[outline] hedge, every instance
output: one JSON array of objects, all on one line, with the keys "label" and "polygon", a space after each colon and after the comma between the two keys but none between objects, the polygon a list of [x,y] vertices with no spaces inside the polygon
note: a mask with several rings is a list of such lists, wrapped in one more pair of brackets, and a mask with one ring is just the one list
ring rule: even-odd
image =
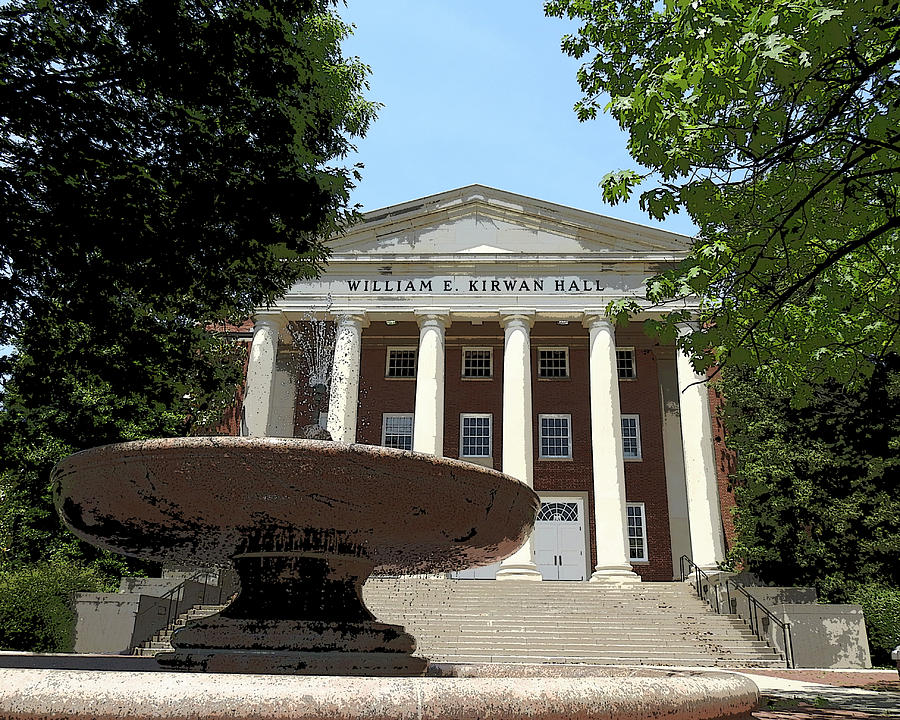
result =
[{"label": "hedge", "polygon": [[890,654],[895,647],[900,646],[900,588],[895,588],[880,584],[865,584],[855,588],[851,594],[851,601],[862,606],[874,665],[892,665]]},{"label": "hedge", "polygon": [[39,652],[71,652],[74,645],[75,614],[72,600],[74,592],[95,592],[109,590],[109,580],[93,569],[71,564],[44,563],[0,574],[0,649]]}]

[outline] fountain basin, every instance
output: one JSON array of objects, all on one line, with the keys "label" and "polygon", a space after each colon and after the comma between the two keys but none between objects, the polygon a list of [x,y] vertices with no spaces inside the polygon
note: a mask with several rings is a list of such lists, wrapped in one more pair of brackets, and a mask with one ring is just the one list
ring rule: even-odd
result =
[{"label": "fountain basin", "polygon": [[491,718],[495,720],[635,720],[660,716],[672,720],[748,720],[758,704],[758,688],[749,678],[730,673],[556,665],[433,665],[430,677],[410,678],[283,676],[105,672],[95,671],[0,669],[0,720],[28,718],[102,718],[125,717],[151,720],[269,718],[273,720],[388,720],[437,720],[441,718]]},{"label": "fountain basin", "polygon": [[539,502],[530,487],[495,470],[460,461],[380,447],[288,438],[199,437],[152,440],[109,445],[78,452],[58,463],[53,475],[55,504],[72,531],[90,543],[121,553],[156,562],[179,562],[201,566],[227,563],[237,557],[277,553],[316,553],[360,559],[382,573],[444,572],[494,562],[512,554],[530,534]]}]

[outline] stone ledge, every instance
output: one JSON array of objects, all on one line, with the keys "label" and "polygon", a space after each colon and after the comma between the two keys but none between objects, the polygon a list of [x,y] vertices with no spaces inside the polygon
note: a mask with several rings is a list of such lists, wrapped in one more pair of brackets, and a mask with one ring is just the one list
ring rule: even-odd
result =
[{"label": "stone ledge", "polygon": [[470,666],[436,665],[431,672],[439,677],[399,678],[210,674],[158,672],[150,676],[134,672],[32,669],[0,669],[0,720],[32,718],[80,719],[122,717],[159,720],[246,718],[279,720],[364,719],[431,720],[490,716],[494,720],[541,719],[603,720],[665,716],[669,720],[748,720],[758,704],[758,691],[753,681],[736,674],[574,666]]}]

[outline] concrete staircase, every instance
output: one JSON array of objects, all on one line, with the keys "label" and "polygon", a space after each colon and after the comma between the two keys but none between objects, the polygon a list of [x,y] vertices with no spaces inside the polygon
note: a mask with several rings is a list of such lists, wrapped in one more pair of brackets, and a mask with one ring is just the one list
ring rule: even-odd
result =
[{"label": "concrete staircase", "polygon": [[[578,582],[506,582],[428,578],[371,578],[364,587],[365,603],[381,621],[404,625],[418,641],[417,653],[439,662],[578,663],[743,667],[785,667],[784,659],[771,648],[756,639],[744,623],[734,616],[716,615],[685,583],[645,583],[625,589]],[[152,655],[170,648],[171,631],[193,617],[207,616],[222,608],[215,606],[200,606],[179,617],[172,628],[166,629],[134,653]]]},{"label": "concrete staircase", "polygon": [[401,579],[373,578],[364,587],[365,602],[381,621],[402,624],[418,641],[417,653],[439,662],[469,662],[632,664],[741,667],[784,667],[785,661],[775,651],[755,638],[747,626],[735,616],[716,615],[686,583],[645,583],[624,589],[577,582],[509,582],[405,578]]},{"label": "concrete staircase", "polygon": [[132,650],[132,655],[141,656],[154,656],[159,653],[173,650],[171,639],[174,631],[183,626],[191,620],[210,616],[224,609],[227,605],[195,605],[185,612],[178,615],[171,624],[156,634],[149,640]]}]

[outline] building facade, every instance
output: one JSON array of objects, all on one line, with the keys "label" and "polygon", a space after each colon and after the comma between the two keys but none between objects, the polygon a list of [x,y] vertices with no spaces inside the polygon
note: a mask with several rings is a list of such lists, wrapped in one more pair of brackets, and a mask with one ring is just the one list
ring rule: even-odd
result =
[{"label": "building facade", "polygon": [[687,237],[476,185],[371,212],[346,234],[329,242],[332,255],[320,278],[297,283],[275,307],[256,313],[242,416],[242,431],[251,435],[294,436],[303,425],[321,423],[337,441],[384,445],[461,459],[500,469],[532,486],[543,501],[534,534],[521,550],[499,565],[461,573],[461,577],[531,580],[587,580],[615,584],[677,577],[679,556],[687,555],[702,567],[712,568],[724,557],[728,498],[721,494],[709,391],[683,354],[644,333],[640,316],[626,327],[613,325],[604,313],[611,300],[643,298],[645,280],[685,256],[690,241]]}]

